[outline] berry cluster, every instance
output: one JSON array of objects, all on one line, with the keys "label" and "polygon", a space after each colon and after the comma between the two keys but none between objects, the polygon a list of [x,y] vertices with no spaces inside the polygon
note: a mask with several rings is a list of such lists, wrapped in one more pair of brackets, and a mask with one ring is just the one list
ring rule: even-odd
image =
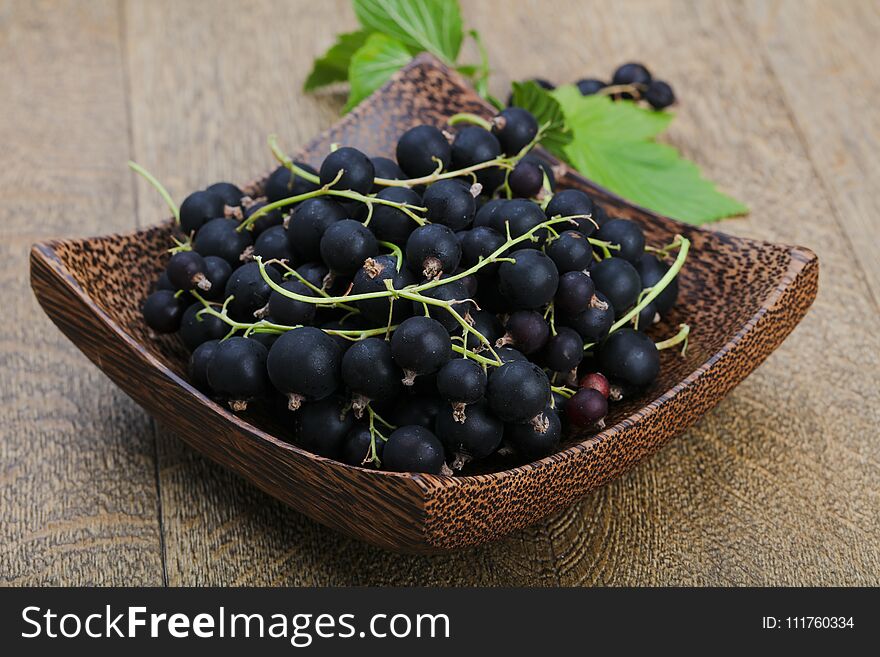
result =
[{"label": "berry cluster", "polygon": [[576,190],[553,191],[552,168],[530,150],[540,140],[541,128],[529,112],[509,107],[490,120],[462,114],[449,119],[453,134],[428,125],[413,127],[399,138],[395,160],[371,157],[351,147],[334,148],[317,171],[284,155],[272,139],[269,143],[281,164],[269,177],[258,199],[225,182],[189,195],[178,209],[151,175],[133,165],[156,185],[178,217],[180,235],[155,291],[143,303],[144,320],[155,333],[177,333],[190,352],[189,374],[193,384],[239,413],[252,404],[281,400],[292,440],[309,451],[347,463],[400,471],[445,473],[503,450],[530,461],[558,450],[564,425],[601,429],[609,401],[651,385],[660,368],[658,350],[686,341],[687,331],[656,345],[642,330],[668,312],[677,299],[677,275],[687,254],[688,242],[683,237],[660,249],[646,247],[643,231],[633,222],[609,216],[583,192]]},{"label": "berry cluster", "polygon": [[[622,99],[639,101],[643,100],[655,110],[662,110],[674,104],[676,100],[673,90],[670,84],[662,80],[654,79],[651,73],[643,64],[631,62],[622,65],[615,70],[610,83],[596,78],[584,78],[575,83],[581,94],[585,96],[598,94],[610,96],[614,100]],[[534,78],[533,81],[544,89],[551,90],[555,88],[554,84],[542,78]],[[509,106],[512,101],[512,96],[508,101]]]}]

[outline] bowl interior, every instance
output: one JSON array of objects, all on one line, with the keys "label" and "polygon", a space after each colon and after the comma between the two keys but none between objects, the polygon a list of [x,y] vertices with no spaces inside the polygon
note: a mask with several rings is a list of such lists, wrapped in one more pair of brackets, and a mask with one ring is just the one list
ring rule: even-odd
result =
[{"label": "bowl interior", "polygon": [[[612,427],[680,383],[717,354],[759,311],[766,297],[771,294],[789,267],[790,251],[788,247],[740,239],[691,227],[634,207],[569,171],[559,178],[560,187],[579,187],[603,204],[610,215],[625,217],[640,222],[651,245],[665,245],[681,232],[694,242],[680,277],[680,294],[677,306],[663,321],[648,330],[656,340],[675,335],[681,322],[691,325],[691,336],[685,357],[672,349],[661,352],[661,376],[644,394],[612,405],[607,425]],[[188,354],[177,336],[150,336],[139,309],[161,273],[169,255],[171,223],[167,222],[134,234],[55,243],[55,251],[80,286],[116,324],[172,371],[185,377]],[[373,156],[393,156],[397,138],[405,129],[425,122],[443,127],[448,116],[463,111],[489,116],[493,113],[459,77],[432,60],[420,57],[382,89],[301,151],[298,157],[318,166],[332,143],[354,146]],[[244,414],[250,423],[284,440],[289,430],[275,413],[256,407]],[[503,470],[519,463],[499,457],[481,463],[472,473]],[[582,441],[591,435],[575,432],[566,435],[563,447]],[[248,189],[258,195],[263,180],[257,180]]]}]

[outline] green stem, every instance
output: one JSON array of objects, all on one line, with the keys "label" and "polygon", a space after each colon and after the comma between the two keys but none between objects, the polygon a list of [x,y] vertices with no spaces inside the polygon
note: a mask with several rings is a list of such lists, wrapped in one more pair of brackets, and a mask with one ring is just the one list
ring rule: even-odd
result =
[{"label": "green stem", "polygon": [[484,118],[472,113],[463,112],[452,115],[447,121],[448,124],[454,126],[462,123],[480,126],[481,127],[488,131],[492,131],[492,123]]},{"label": "green stem", "polygon": [[400,203],[348,190],[334,190],[327,187],[283,199],[263,206],[249,217],[240,223],[236,230],[249,230],[256,220],[272,211],[292,205],[308,199],[326,195],[346,198],[366,203],[386,205],[395,207],[403,212],[418,224],[423,226],[427,223],[425,219],[417,215],[414,211],[427,212],[426,208],[405,203]]},{"label": "green stem", "polygon": [[267,140],[269,147],[277,161],[291,171],[293,175],[304,179],[314,184],[320,184],[320,177],[303,169],[294,163],[292,159],[283,152],[277,142],[277,135],[269,135]]},{"label": "green stem", "polygon": [[551,386],[551,391],[561,395],[567,399],[572,397],[576,391],[569,388],[565,386]]},{"label": "green stem", "polygon": [[396,270],[400,272],[403,261],[403,253],[399,246],[391,242],[382,241],[378,241],[379,244],[389,249],[396,260]]},{"label": "green stem", "polygon": [[593,246],[597,246],[602,250],[603,254],[603,258],[608,258],[612,257],[611,250],[620,250],[620,245],[616,245],[609,242],[600,240],[593,238],[588,238],[589,243]]},{"label": "green stem", "polygon": [[140,175],[157,190],[171,211],[177,223],[180,224],[180,213],[179,208],[163,185],[149,172],[144,168],[133,161],[129,160],[128,165],[131,169]]},{"label": "green stem", "polygon": [[672,347],[682,343],[681,355],[684,356],[688,345],[688,339],[690,332],[690,327],[686,324],[679,324],[679,332],[674,336],[665,340],[656,343],[655,345],[658,351]]},{"label": "green stem", "polygon": [[460,169],[443,173],[437,172],[418,178],[398,180],[394,179],[375,178],[374,183],[380,185],[390,187],[412,187],[422,185],[427,185],[440,180],[460,177],[483,169],[495,167],[508,169],[512,169],[515,165],[519,158],[515,157],[511,158],[502,156],[497,158],[476,164]]}]

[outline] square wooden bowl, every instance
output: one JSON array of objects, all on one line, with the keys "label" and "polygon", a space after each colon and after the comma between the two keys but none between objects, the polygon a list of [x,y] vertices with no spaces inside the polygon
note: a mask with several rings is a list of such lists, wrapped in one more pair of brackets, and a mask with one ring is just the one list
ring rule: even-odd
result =
[{"label": "square wooden bowl", "polygon": [[[286,441],[290,429],[277,419],[258,410],[237,416],[196,390],[185,378],[187,354],[176,335],[150,339],[139,309],[167,259],[171,222],[129,234],[35,244],[31,253],[31,285],[41,305],[58,327],[132,398],[194,448],[298,510],[335,529],[388,549],[431,554],[491,541],[565,507],[629,469],[700,418],[771,353],[805,315],[817,292],[818,260],[809,249],[738,238],[686,225],[634,206],[568,170],[559,178],[559,186],[581,188],[603,205],[610,214],[635,220],[643,226],[650,244],[665,244],[680,232],[694,243],[681,274],[679,304],[657,331],[670,336],[681,321],[693,328],[686,358],[671,350],[663,351],[661,377],[643,397],[613,405],[606,429],[597,435],[568,435],[559,453],[526,465],[495,461],[491,471],[461,477],[390,473],[352,467],[311,454]],[[370,155],[393,156],[397,139],[406,128],[423,123],[442,125],[451,114],[466,111],[489,117],[494,113],[456,73],[424,54],[300,153],[298,158],[317,166],[334,142],[359,148]],[[245,190],[257,196],[264,178]]]}]

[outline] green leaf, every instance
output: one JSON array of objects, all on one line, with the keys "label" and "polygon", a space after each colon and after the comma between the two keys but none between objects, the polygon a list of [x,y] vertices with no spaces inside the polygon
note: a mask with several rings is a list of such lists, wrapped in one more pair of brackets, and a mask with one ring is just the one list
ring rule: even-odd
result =
[{"label": "green leaf", "polygon": [[463,38],[462,20],[457,0],[353,0],[354,9],[358,19],[365,28],[383,33],[416,50],[427,50],[451,66],[457,58]]},{"label": "green leaf", "polygon": [[614,102],[603,96],[582,97],[575,87],[567,86],[556,90],[552,95],[559,101],[573,138],[563,149],[563,157],[588,178],[635,203],[664,215],[671,216],[689,223],[698,224],[748,212],[747,206],[716,190],[714,184],[702,177],[697,166],[682,157],[673,147],[655,142],[654,138],[666,128],[672,118],[671,114],[643,109],[630,102]]},{"label": "green leaf", "polygon": [[527,110],[533,114],[542,130],[541,144],[546,148],[560,157],[564,157],[564,147],[573,139],[566,121],[566,117],[559,102],[545,90],[532,80],[523,82],[513,82],[513,105]]},{"label": "green leaf", "polygon": [[348,111],[381,86],[399,69],[410,61],[412,55],[403,43],[383,34],[373,33],[362,47],[352,56],[349,69],[350,93],[344,111]]},{"label": "green leaf", "polygon": [[336,43],[321,57],[315,60],[312,70],[304,83],[303,90],[308,92],[335,82],[347,81],[350,62],[354,53],[364,45],[371,33],[368,29],[354,32],[339,34]]}]

